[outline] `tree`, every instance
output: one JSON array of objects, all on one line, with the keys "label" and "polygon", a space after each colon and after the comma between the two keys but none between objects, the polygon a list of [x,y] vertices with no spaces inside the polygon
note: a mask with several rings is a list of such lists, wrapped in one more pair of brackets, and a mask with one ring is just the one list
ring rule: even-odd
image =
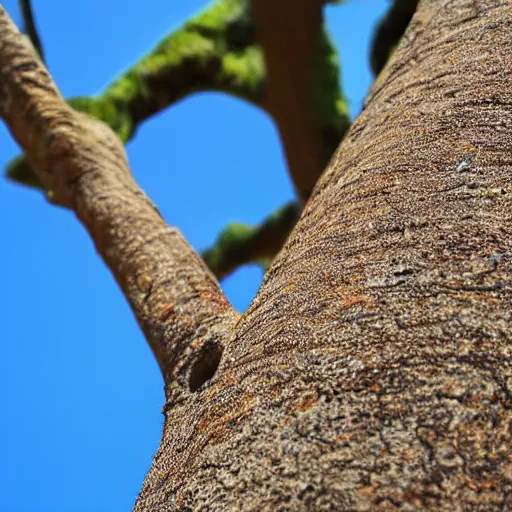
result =
[{"label": "tree", "polygon": [[[510,134],[510,5],[486,0],[423,0],[392,58],[379,75],[360,117],[354,122],[313,190],[310,181],[326,154],[321,148],[346,129],[337,94],[305,97],[308,102],[329,98],[328,115],[318,106],[291,114],[304,116],[305,126],[283,122],[280,128],[300,202],[307,200],[299,220],[266,274],[261,290],[242,317],[231,308],[209,270],[174,228],[168,228],[154,206],[132,180],[120,140],[105,124],[74,109],[86,110],[107,122],[122,138],[131,135],[136,112],[143,118],[148,89],[134,87],[137,108],[128,115],[86,99],[66,104],[32,50],[26,46],[4,11],[0,10],[1,115],[30,162],[16,161],[10,174],[44,186],[52,201],[73,209],[90,234],[131,305],[162,370],[166,386],[165,425],[161,443],[134,510],[329,510],[430,509],[501,510],[511,508],[511,498],[510,231],[509,164]],[[321,35],[321,2],[293,3],[294,49],[304,48],[297,77],[313,61],[311,41],[323,40],[318,55],[330,56],[329,46]],[[249,17],[263,47],[285,51],[283,32],[273,25],[281,5],[260,0]],[[267,52],[268,96],[272,96],[272,73],[283,68],[284,57],[271,64],[271,52]],[[300,104],[304,82],[292,81]],[[312,76],[330,76],[329,69],[315,70]],[[247,17],[242,16],[244,35],[250,34]],[[216,31],[210,26],[198,34],[209,37]],[[168,100],[159,95],[155,106]],[[304,134],[315,122],[317,130]]]}]

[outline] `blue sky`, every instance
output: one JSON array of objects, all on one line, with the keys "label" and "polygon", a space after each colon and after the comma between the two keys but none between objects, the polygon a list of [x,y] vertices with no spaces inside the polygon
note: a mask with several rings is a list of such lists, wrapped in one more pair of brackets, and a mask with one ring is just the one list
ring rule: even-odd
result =
[{"label": "blue sky", "polygon": [[[164,400],[159,370],[119,290],[81,227],[70,212],[49,205],[40,194],[0,179],[0,231],[3,249],[0,254],[4,290],[0,297],[0,387],[4,390],[0,428],[0,467],[1,511],[36,511],[130,511],[159,441],[163,418],[159,412]],[[217,94],[200,94],[183,101],[144,125],[127,149],[135,178],[159,207],[168,222],[179,227],[196,250],[208,247],[227,221],[257,222],[293,196],[274,125],[262,112],[237,100]],[[142,3],[129,0],[70,2],[62,0],[33,0],[50,70],[64,97],[94,94],[155,45],[159,39],[206,3],[200,0],[146,0]],[[349,0],[345,5],[326,8],[327,22],[341,53],[343,71],[341,79],[350,101],[351,114],[356,116],[371,80],[367,46],[373,26],[390,3],[385,0]],[[246,309],[263,276],[257,267],[245,267],[221,284],[231,301],[240,311]],[[20,151],[0,122],[0,162],[2,166]],[[1,3],[16,22],[20,21],[16,0],[8,0]]]}]

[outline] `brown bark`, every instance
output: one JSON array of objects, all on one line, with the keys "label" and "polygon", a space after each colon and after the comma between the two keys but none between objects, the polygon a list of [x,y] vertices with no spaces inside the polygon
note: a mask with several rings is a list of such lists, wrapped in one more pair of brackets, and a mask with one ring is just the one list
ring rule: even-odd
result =
[{"label": "brown bark", "polygon": [[[53,85],[20,45],[19,38],[0,9],[0,113],[52,190],[75,208],[128,297],[164,369],[167,388],[163,439],[135,506],[135,511],[194,510],[512,510],[512,294],[511,189],[512,119],[512,5],[506,0],[423,0],[397,51],[372,89],[365,108],[315,188],[294,231],[270,269],[259,292],[247,312],[234,324],[237,318],[200,262],[175,232],[168,235],[161,220],[130,179],[122,148],[98,126],[66,110]],[[191,362],[189,350],[200,362],[208,349],[217,369]],[[153,251],[153,240],[162,236],[165,260]],[[146,275],[154,287],[140,285],[133,275]],[[133,297],[150,292],[144,307]],[[195,353],[196,332],[205,348]]]},{"label": "brown bark", "polygon": [[90,234],[98,251],[112,272],[130,304],[166,379],[175,394],[180,395],[182,386],[188,389],[189,367],[194,365],[196,372],[208,374],[209,369],[201,364],[206,352],[221,353],[221,339],[230,336],[238,315],[226,300],[217,282],[204,263],[183,238],[177,229],[168,226],[152,203],[134,181],[131,175],[122,143],[106,125],[71,109],[62,98],[48,73],[0,6],[0,115],[8,126],[13,136],[22,147],[52,200],[72,209]]},{"label": "brown bark", "polygon": [[[308,198],[319,176],[319,172],[332,153],[325,157],[325,145],[321,133],[315,131],[314,112],[313,108],[303,108],[312,105],[311,94],[312,65],[322,29],[322,6],[325,0],[310,0],[297,2],[293,0],[260,0],[253,3],[252,9],[259,41],[264,49],[269,84],[265,107],[271,114],[279,129],[288,164],[298,196],[304,201]],[[286,74],[281,71],[286,68]]]}]

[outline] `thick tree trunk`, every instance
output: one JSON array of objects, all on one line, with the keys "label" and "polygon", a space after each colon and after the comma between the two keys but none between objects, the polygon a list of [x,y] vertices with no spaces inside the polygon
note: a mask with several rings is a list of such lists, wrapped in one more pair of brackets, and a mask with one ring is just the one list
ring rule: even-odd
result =
[{"label": "thick tree trunk", "polygon": [[166,381],[165,423],[162,441],[135,506],[135,512],[222,510],[254,511],[379,510],[512,510],[512,305],[511,198],[512,172],[512,5],[506,0],[423,0],[397,51],[370,93],[368,102],[313,192],[294,231],[270,269],[249,310],[240,319],[225,300],[214,280],[177,232],[168,229],[132,180],[121,148],[104,129],[68,109],[40,65],[29,54],[0,7],[0,112],[48,189],[77,213],[127,296],[161,365]]},{"label": "thick tree trunk", "polygon": [[512,5],[507,1],[423,1],[395,56],[373,87],[365,108],[317,186],[294,232],[268,273],[261,290],[236,327],[214,378],[194,393],[185,391],[181,403],[168,403],[162,443],[134,510],[304,510],[512,510],[512,371],[511,366],[512,186]]}]

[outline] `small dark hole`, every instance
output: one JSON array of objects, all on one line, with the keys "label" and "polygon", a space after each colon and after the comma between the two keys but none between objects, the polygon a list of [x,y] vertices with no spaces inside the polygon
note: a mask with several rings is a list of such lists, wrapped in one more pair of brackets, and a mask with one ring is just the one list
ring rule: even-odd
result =
[{"label": "small dark hole", "polygon": [[191,370],[189,380],[189,387],[191,392],[195,392],[199,390],[200,387],[214,376],[219,365],[223,351],[223,346],[216,344],[211,344],[205,346],[195,362]]}]

